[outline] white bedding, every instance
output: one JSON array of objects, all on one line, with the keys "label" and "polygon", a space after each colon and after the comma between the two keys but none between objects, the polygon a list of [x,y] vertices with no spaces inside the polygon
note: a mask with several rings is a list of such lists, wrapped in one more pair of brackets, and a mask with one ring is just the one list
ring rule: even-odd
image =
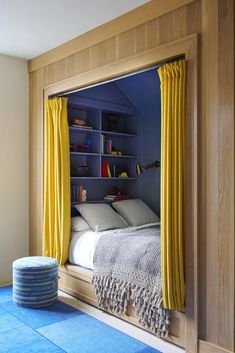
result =
[{"label": "white bedding", "polygon": [[105,231],[100,232],[96,232],[91,229],[78,232],[72,232],[71,238],[70,247],[69,259],[70,263],[78,265],[89,269],[93,269],[93,259],[97,243],[100,237],[106,234],[114,233],[119,234],[126,231],[133,232],[137,230],[161,225],[159,221],[158,223],[154,223],[146,225],[134,227],[130,227],[121,229],[116,229]]}]

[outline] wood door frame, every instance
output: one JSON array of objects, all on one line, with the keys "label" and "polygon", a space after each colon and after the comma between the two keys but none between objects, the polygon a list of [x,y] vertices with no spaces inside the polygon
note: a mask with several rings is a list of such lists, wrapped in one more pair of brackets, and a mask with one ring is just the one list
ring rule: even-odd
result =
[{"label": "wood door frame", "polygon": [[117,79],[121,76],[129,74],[158,64],[179,56],[185,56],[187,63],[187,80],[186,117],[186,197],[185,201],[186,205],[185,224],[185,261],[186,283],[185,344],[186,352],[195,353],[198,351],[198,280],[199,273],[198,264],[198,157],[198,70],[198,35],[194,34],[183,38],[131,56],[121,60],[89,71],[67,79],[45,86],[42,91],[43,101],[45,101],[49,96],[72,90],[86,87],[94,84],[98,84],[111,79]]}]

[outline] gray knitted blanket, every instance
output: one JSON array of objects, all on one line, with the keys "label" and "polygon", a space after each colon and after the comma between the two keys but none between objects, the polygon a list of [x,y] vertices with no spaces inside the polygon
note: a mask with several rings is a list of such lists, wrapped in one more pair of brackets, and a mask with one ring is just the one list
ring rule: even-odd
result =
[{"label": "gray knitted blanket", "polygon": [[107,232],[100,238],[96,247],[94,258],[94,267],[92,283],[95,290],[100,309],[109,310],[120,315],[126,314],[128,301],[132,300],[136,312],[140,323],[149,329],[158,336],[164,337],[168,336],[170,321],[170,311],[162,308],[161,281],[161,256],[160,229],[155,227],[132,231],[127,229]]}]

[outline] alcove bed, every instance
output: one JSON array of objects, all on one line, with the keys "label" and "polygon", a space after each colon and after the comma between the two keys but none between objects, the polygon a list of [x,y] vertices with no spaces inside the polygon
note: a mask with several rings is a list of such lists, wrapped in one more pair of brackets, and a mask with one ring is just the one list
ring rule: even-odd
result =
[{"label": "alcove bed", "polygon": [[[195,307],[194,297],[197,286],[195,274],[197,269],[195,256],[196,246],[196,230],[193,226],[192,215],[192,206],[195,202],[195,184],[196,177],[192,170],[196,168],[196,160],[191,158],[192,150],[196,147],[196,143],[193,137],[196,125],[196,110],[195,106],[196,98],[196,83],[195,66],[196,60],[195,53],[192,49],[196,50],[196,38],[191,38],[184,43],[189,51],[185,50],[178,51],[174,47],[172,57],[182,55],[189,59],[187,85],[188,101],[186,102],[187,108],[187,115],[193,111],[192,118],[186,122],[186,131],[189,133],[186,139],[186,216],[185,222],[186,232],[185,236],[186,248],[186,314],[174,311],[172,314],[172,321],[170,335],[167,339],[185,348],[187,336],[187,330],[191,331],[193,320],[191,320],[191,327],[187,324],[187,320],[193,319]],[[93,305],[97,306],[97,302],[95,294],[91,284],[92,274],[90,270],[74,265],[68,263],[60,267],[60,276],[59,285],[61,289]],[[139,140],[133,154],[133,146],[129,146],[130,150],[129,155],[133,157],[130,163],[132,172],[127,171],[129,179],[123,180],[124,185],[128,182],[128,194],[133,195],[133,197],[146,198],[146,202],[159,214],[160,182],[156,183],[156,189],[155,198],[152,198],[152,193],[145,195],[141,192],[141,186],[145,181],[147,186],[150,181],[148,177],[142,181],[133,174],[133,169],[137,161],[142,163],[142,154],[152,151],[160,154],[159,148],[148,150],[141,150],[140,146],[142,147]],[[96,165],[95,170],[90,167],[92,173],[83,186],[87,192],[87,201],[92,194],[90,201],[101,201],[101,195],[91,191],[91,182],[102,177],[102,154],[96,149],[97,156],[87,156],[91,152],[87,152],[86,160],[93,157],[97,160],[89,165]],[[47,88],[44,92],[45,94],[45,99],[56,94],[75,88],[74,82],[67,82]],[[109,83],[109,90],[113,90],[113,94],[117,96],[117,89],[124,97],[129,91],[127,86],[121,84]],[[128,307],[128,315],[122,318],[138,326],[140,326],[130,304]],[[92,125],[100,136],[104,130],[102,126],[106,118],[101,115],[98,125]],[[99,188],[99,192],[104,196],[110,188],[108,177],[104,187]],[[88,85],[88,82],[95,83],[95,80],[86,77],[82,86]],[[151,159],[143,163],[148,163],[156,159],[159,159],[159,155],[148,155]],[[146,62],[144,60],[136,66],[139,69],[146,67]],[[131,131],[130,135],[137,135],[141,130],[138,125],[136,131]],[[100,142],[92,137],[92,146],[98,146]],[[151,129],[151,133],[160,135],[160,125],[155,131]],[[97,82],[102,82],[102,71],[98,75]],[[136,115],[141,115],[141,112],[135,106],[134,110]],[[83,99],[89,99],[91,98],[82,96],[80,92],[80,105]],[[156,172],[155,177],[159,182],[159,173],[157,176],[157,170],[151,170],[152,173]],[[143,75],[153,74],[153,71],[147,70]],[[69,98],[73,100],[77,93],[73,92]],[[76,157],[76,152],[71,150],[72,158]],[[155,58],[150,58],[154,64],[159,61]],[[148,129],[151,124],[146,124],[143,128]],[[124,163],[124,169],[128,169],[128,165]],[[187,237],[192,240],[187,244]],[[189,256],[187,250],[194,254]],[[128,69],[121,72],[128,73]],[[78,185],[81,180],[76,179]],[[154,73],[157,79],[156,68]],[[113,165],[110,165],[114,174]],[[158,144],[160,139],[155,139]],[[190,57],[193,51],[193,59]],[[90,88],[94,92],[96,88]],[[91,122],[93,114],[91,111]],[[194,192],[190,193],[193,187]],[[149,61],[147,66],[151,66]],[[74,176],[71,180],[75,181]],[[74,204],[78,201],[73,200]],[[189,229],[193,232],[188,233]],[[121,75],[115,74],[116,77]],[[127,98],[126,104],[130,97]]]},{"label": "alcove bed", "polygon": [[[106,202],[111,205],[111,201],[126,199],[141,199],[160,217],[160,169],[152,167],[147,170],[143,167],[139,176],[136,169],[137,164],[151,167],[153,162],[161,160],[161,123],[160,82],[156,66],[97,86],[76,91],[65,95],[68,99],[68,114],[70,134],[71,189],[72,197],[72,214],[74,221],[79,213],[75,208],[79,201],[79,188],[85,190],[87,203],[97,203]],[[60,288],[96,306],[98,305],[94,289],[91,284],[92,274],[88,261],[79,261],[78,251],[82,252],[83,248],[75,247],[80,239],[79,233],[72,228],[73,238],[71,242],[74,248],[70,245],[69,263],[60,270]],[[171,335],[178,342],[181,330],[178,319],[183,313],[175,313],[172,320]],[[138,320],[130,299],[128,307],[128,315],[120,315],[120,317],[142,327]],[[107,161],[110,171],[110,177],[103,172],[103,161]],[[85,165],[87,168],[85,177],[82,170],[75,171],[77,165]],[[120,189],[121,195],[110,197],[113,189]],[[108,151],[105,144],[112,143],[112,151]],[[129,176],[125,178],[119,177],[123,171]],[[82,120],[75,124],[78,117]],[[85,121],[87,125],[79,125]],[[76,267],[76,257],[78,262]]]}]

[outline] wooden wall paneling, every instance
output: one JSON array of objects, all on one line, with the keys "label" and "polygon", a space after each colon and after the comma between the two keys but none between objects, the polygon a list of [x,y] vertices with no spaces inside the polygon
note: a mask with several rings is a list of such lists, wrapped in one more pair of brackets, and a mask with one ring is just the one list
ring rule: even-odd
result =
[{"label": "wooden wall paneling", "polygon": [[115,61],[117,57],[116,48],[116,37],[113,37],[109,39],[91,47],[90,50],[91,65],[91,69],[102,66],[111,62]]},{"label": "wooden wall paneling", "polygon": [[157,47],[149,50],[146,56],[146,51],[133,55],[129,58],[126,58],[109,64],[83,73],[73,77],[70,79],[66,79],[62,81],[50,84],[46,88],[49,95],[61,92],[70,91],[71,89],[75,89],[85,87],[89,85],[94,84],[113,78],[119,77],[126,74],[137,71],[144,68],[149,67],[155,62],[157,57],[157,62],[165,61],[166,58],[172,58],[183,54],[185,49],[185,45],[190,42],[193,36],[192,35]]},{"label": "wooden wall paneling", "polygon": [[66,76],[66,78],[70,77],[74,75],[74,58],[73,56],[69,56],[65,58],[55,62],[55,76],[57,81],[60,80],[64,79]]},{"label": "wooden wall paneling", "polygon": [[195,1],[195,0],[153,0],[123,15],[80,36],[72,40],[29,61],[29,72],[36,70],[42,67],[80,51],[90,47],[128,30],[134,28],[166,13]]},{"label": "wooden wall paneling", "polygon": [[74,55],[74,74],[75,76],[81,73],[89,71],[91,66],[90,57],[90,48],[80,51]]},{"label": "wooden wall paneling", "polygon": [[218,4],[218,16],[219,20],[218,29],[218,78],[219,82],[218,105],[218,145],[219,149],[218,162],[218,186],[219,194],[218,203],[219,211],[218,218],[219,222],[218,235],[218,256],[219,260],[218,277],[218,281],[219,285],[218,292],[219,322],[218,327],[218,345],[229,349],[235,352],[235,326],[234,322],[235,318],[235,283],[234,276],[235,264],[234,215],[235,207],[234,203],[235,199],[234,192],[234,130],[235,126],[234,121],[234,27],[234,0],[220,1]]},{"label": "wooden wall paneling", "polygon": [[185,55],[187,63],[187,80],[186,85],[187,89],[186,110],[185,141],[185,158],[186,162],[185,179],[186,183],[185,194],[185,264],[186,286],[186,340],[185,344],[186,348],[186,352],[194,353],[198,352],[198,39],[195,35],[191,48]]},{"label": "wooden wall paneling", "polygon": [[157,18],[153,20],[146,23],[146,28],[147,34],[146,32],[147,40],[147,49],[149,49],[158,46],[160,43],[159,22],[159,18]]},{"label": "wooden wall paneling", "polygon": [[207,259],[201,263],[200,293],[201,301],[200,320],[201,338],[218,346],[234,351],[234,56],[234,34],[233,1],[205,0],[202,4],[202,98],[203,111],[201,130],[203,135],[204,145],[204,161],[201,168],[203,175],[201,181],[204,185],[201,190],[205,191],[205,195],[201,195],[204,205],[201,210],[200,224],[204,225],[200,232],[201,236],[200,258]]},{"label": "wooden wall paneling", "polygon": [[139,26],[135,28],[136,44],[135,52],[138,53],[143,51],[146,50],[147,46],[146,44],[147,40],[146,31],[146,24]]},{"label": "wooden wall paneling", "polygon": [[186,181],[187,185],[186,194],[187,192],[186,205],[187,212],[186,219],[186,261],[187,265],[186,270],[186,286],[187,298],[186,325],[182,325],[183,330],[185,326],[185,337],[180,337],[180,342],[186,341],[187,352],[193,353],[197,353],[197,260],[197,98],[197,35],[192,35],[182,39],[136,54],[116,62],[108,64],[72,78],[48,86],[44,88],[45,100],[48,96],[64,91],[82,87],[108,79],[126,74],[130,72],[137,71],[170,58],[184,54],[188,63],[187,96],[187,119],[186,132],[187,156]]},{"label": "wooden wall paneling", "polygon": [[220,347],[211,343],[200,340],[199,341],[199,353],[234,353],[234,351],[231,351]]},{"label": "wooden wall paneling", "polygon": [[117,56],[118,60],[134,55],[136,51],[136,33],[135,29],[132,29],[128,31],[120,34],[120,35],[117,36]]},{"label": "wooden wall paneling", "polygon": [[[42,115],[43,87],[47,86],[47,93],[53,93],[56,84],[59,91],[80,87],[131,72],[152,64],[158,50],[157,60],[161,61],[173,54],[176,47],[183,54],[185,46],[180,47],[181,39],[172,42],[174,37],[196,33],[201,33],[201,94],[199,134],[199,197],[198,210],[199,214],[200,254],[200,338],[209,342],[200,341],[199,352],[213,352],[209,341],[224,351],[234,349],[234,180],[234,91],[234,69],[233,65],[234,35],[233,0],[199,0],[195,1],[157,0],[136,11],[101,27],[29,62],[30,78],[30,253],[35,255],[41,253],[42,216]],[[115,43],[111,48],[112,53],[107,59],[106,45],[100,43],[112,38]],[[131,49],[130,56],[126,56],[125,45],[131,42],[130,38],[135,41],[135,50]],[[189,335],[187,345],[195,346],[195,338]],[[195,323],[187,321],[187,333],[189,334]],[[118,42],[123,58],[117,60]],[[194,311],[196,304],[192,300],[191,304]],[[195,264],[190,262],[191,270]],[[68,60],[59,62],[68,56]],[[124,36],[118,36],[126,31]],[[195,287],[190,290],[195,293]]]},{"label": "wooden wall paneling", "polygon": [[[202,98],[203,112],[202,110],[203,132],[203,139],[205,142],[205,151],[204,149],[206,163],[201,173],[205,173],[204,179],[206,195],[205,196],[205,207],[204,212],[201,216],[201,224],[206,224],[206,234],[201,234],[202,241],[205,246],[202,250],[200,257],[206,259],[205,268],[201,268],[201,273],[205,272],[206,276],[202,279],[206,282],[201,283],[201,288],[206,296],[202,299],[205,300],[205,312],[201,311],[200,324],[205,323],[205,332],[202,334],[205,339],[218,345],[218,325],[220,308],[218,306],[218,264],[219,266],[218,256],[218,192],[218,128],[218,58],[218,0],[207,0],[202,2]],[[205,285],[205,290],[202,289]]]},{"label": "wooden wall paneling", "polygon": [[201,27],[202,11],[201,13],[202,7],[202,1],[197,1],[188,5],[186,9],[187,15],[186,20],[187,24],[186,29],[188,35],[194,33],[201,33]]}]

